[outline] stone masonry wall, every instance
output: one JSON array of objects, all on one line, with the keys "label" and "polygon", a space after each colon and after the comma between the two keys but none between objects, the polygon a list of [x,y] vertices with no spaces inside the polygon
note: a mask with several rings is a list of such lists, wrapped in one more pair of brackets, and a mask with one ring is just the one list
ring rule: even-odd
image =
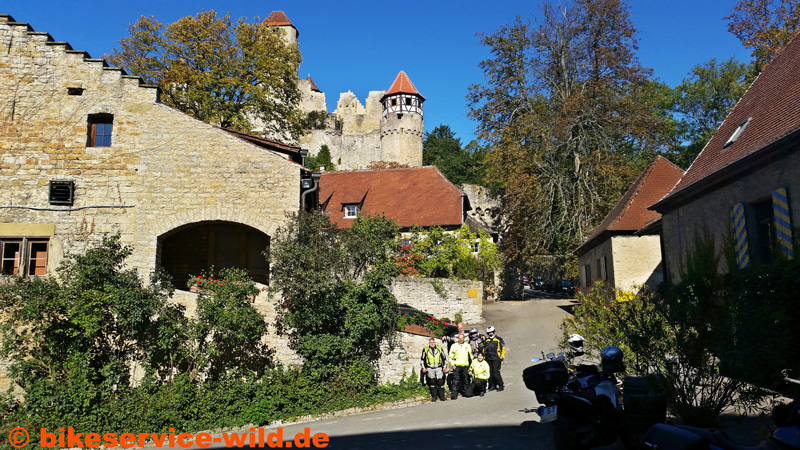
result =
[{"label": "stone masonry wall", "polygon": [[[454,321],[456,313],[461,313],[464,322],[472,324],[483,322],[482,314],[483,290],[482,281],[463,280],[435,279],[413,277],[397,277],[391,285],[391,291],[399,303],[408,305],[428,313],[439,318],[448,318]],[[435,283],[442,288],[443,296],[436,292]]]},{"label": "stone masonry wall", "polygon": [[[52,251],[62,247],[65,254],[79,253],[100,240],[103,234],[119,232],[124,243],[134,245],[134,253],[129,261],[145,277],[155,268],[159,236],[184,225],[207,221],[225,221],[248,225],[271,236],[283,221],[285,213],[299,208],[299,166],[276,153],[253,146],[221,130],[158,103],[156,89],[141,86],[138,78],[123,76],[121,71],[105,67],[102,60],[87,59],[86,53],[69,50],[66,43],[53,43],[45,33],[30,33],[25,25],[12,25],[0,21],[0,134],[0,190],[4,193],[2,205],[15,207],[0,209],[0,223],[53,224],[55,229],[51,254],[53,264],[63,256]],[[87,147],[88,115],[99,113],[113,114],[112,146],[108,147]],[[49,180],[71,180],[75,181],[74,207],[50,206],[48,199]],[[83,95],[69,95],[67,87],[77,88]]]},{"label": "stone masonry wall", "polygon": [[[158,267],[159,238],[183,226],[207,222],[225,222],[248,225],[270,236],[284,223],[286,213],[298,210],[300,166],[283,156],[245,142],[220,129],[158,103],[156,88],[142,86],[139,78],[127,76],[63,42],[54,42],[47,33],[32,32],[28,25],[10,22],[9,16],[0,16],[0,193],[0,237],[44,237],[49,239],[48,273],[52,273],[65,255],[82,253],[109,233],[119,233],[124,244],[131,245],[134,252],[127,262],[145,278]],[[113,128],[110,147],[87,147],[89,114],[113,114]],[[49,205],[48,188],[49,180],[73,180],[75,187],[73,207]],[[255,303],[268,319],[275,314],[266,298]],[[275,342],[280,359],[292,361],[292,357]],[[178,302],[189,302],[187,293],[178,293]]]},{"label": "stone masonry wall", "polygon": [[406,333],[396,333],[394,345],[390,346],[387,342],[382,347],[382,356],[378,363],[379,371],[379,380],[383,383],[391,382],[396,383],[400,381],[405,376],[410,376],[413,372],[418,378],[420,371],[420,357],[422,349],[428,345],[429,337]]}]

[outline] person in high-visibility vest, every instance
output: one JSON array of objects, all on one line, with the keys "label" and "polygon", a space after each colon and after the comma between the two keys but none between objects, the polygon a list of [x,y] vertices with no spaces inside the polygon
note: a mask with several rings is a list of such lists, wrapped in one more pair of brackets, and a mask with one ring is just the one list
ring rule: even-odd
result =
[{"label": "person in high-visibility vest", "polygon": [[484,359],[483,353],[478,353],[477,358],[472,363],[470,367],[470,373],[472,377],[472,381],[468,387],[464,396],[467,397],[471,397],[475,395],[479,395],[483,397],[486,391],[488,380],[490,376],[490,368],[488,364]]},{"label": "person in high-visibility vest", "polygon": [[503,339],[497,335],[494,326],[487,327],[487,339],[485,343],[485,356],[491,372],[488,385],[488,390],[498,389],[497,391],[504,391],[504,383],[500,372],[501,368],[501,364],[505,357],[506,349]]},{"label": "person in high-visibility vest", "polygon": [[433,403],[438,399],[445,402],[444,384],[447,367],[447,355],[436,343],[436,339],[432,337],[429,340],[429,345],[423,349],[421,357],[421,371],[426,377]]},{"label": "person in high-visibility vest", "polygon": [[472,361],[472,349],[470,345],[466,343],[464,333],[458,334],[458,342],[451,346],[448,357],[450,362],[453,366],[453,383],[451,387],[451,400],[456,400],[459,393],[465,393],[469,380],[469,367]]}]

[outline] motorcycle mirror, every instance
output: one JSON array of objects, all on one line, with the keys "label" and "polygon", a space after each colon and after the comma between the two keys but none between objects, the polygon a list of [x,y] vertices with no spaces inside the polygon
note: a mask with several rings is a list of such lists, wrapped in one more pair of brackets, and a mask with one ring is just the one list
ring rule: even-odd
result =
[{"label": "motorcycle mirror", "polygon": [[532,362],[537,362],[541,359],[537,357],[533,357],[535,358],[532,358]]},{"label": "motorcycle mirror", "polygon": [[561,357],[565,356],[564,352],[560,352],[559,351],[558,356]]},{"label": "motorcycle mirror", "polygon": [[553,353],[549,353],[545,356],[549,359],[551,359],[555,357],[555,354]]}]

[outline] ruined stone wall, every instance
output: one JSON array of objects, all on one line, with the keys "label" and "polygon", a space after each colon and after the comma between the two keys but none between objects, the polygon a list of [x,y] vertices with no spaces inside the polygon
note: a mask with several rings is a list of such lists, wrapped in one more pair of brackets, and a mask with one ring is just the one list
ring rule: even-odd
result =
[{"label": "ruined stone wall", "polygon": [[429,337],[409,333],[397,332],[392,346],[387,342],[382,345],[382,355],[378,363],[379,379],[381,383],[398,383],[405,376],[410,376],[413,372],[418,378],[420,371],[420,358],[422,349],[428,345]]},{"label": "ruined stone wall", "polygon": [[464,280],[436,279],[414,277],[397,277],[392,282],[391,291],[399,303],[408,305],[428,313],[438,318],[448,318],[454,321],[456,313],[461,313],[464,323],[474,324],[483,322],[482,314],[483,292],[482,281]]}]

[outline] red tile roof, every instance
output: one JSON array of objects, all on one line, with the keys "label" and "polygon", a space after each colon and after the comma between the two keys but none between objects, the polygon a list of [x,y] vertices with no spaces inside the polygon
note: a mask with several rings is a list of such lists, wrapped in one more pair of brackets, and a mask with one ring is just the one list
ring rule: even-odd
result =
[{"label": "red tile roof", "polygon": [[672,190],[684,174],[683,170],[659,154],[647,167],[601,223],[582,245],[575,252],[581,254],[603,241],[600,237],[607,233],[620,234],[632,234],[662,216],[657,212],[646,209],[661,199]]},{"label": "red tile roof", "polygon": [[425,99],[418,91],[408,77],[404,71],[400,71],[396,78],[389,89],[384,95],[382,99],[390,95],[401,93],[418,95],[424,101]]},{"label": "red tile roof", "polygon": [[344,219],[343,204],[360,204],[359,213],[371,215],[383,214],[397,222],[401,227],[406,228],[416,225],[424,227],[433,226],[451,227],[461,225],[463,218],[463,192],[451,183],[434,166],[430,167],[343,172],[323,172],[320,182],[320,202],[330,215],[331,221],[339,228],[348,228],[353,220]]},{"label": "red tile roof", "polygon": [[317,92],[321,92],[321,91],[316,85],[310,76],[310,74],[307,78],[307,80],[309,83],[312,90]]},{"label": "red tile roof", "polygon": [[[698,156],[670,196],[684,189],[777,141],[800,128],[800,38],[796,34],[786,47],[766,65]],[[725,144],[743,122],[752,118],[736,141],[726,148]]]},{"label": "red tile roof", "polygon": [[271,26],[294,26],[283,11],[273,11],[265,20],[264,22]]}]

